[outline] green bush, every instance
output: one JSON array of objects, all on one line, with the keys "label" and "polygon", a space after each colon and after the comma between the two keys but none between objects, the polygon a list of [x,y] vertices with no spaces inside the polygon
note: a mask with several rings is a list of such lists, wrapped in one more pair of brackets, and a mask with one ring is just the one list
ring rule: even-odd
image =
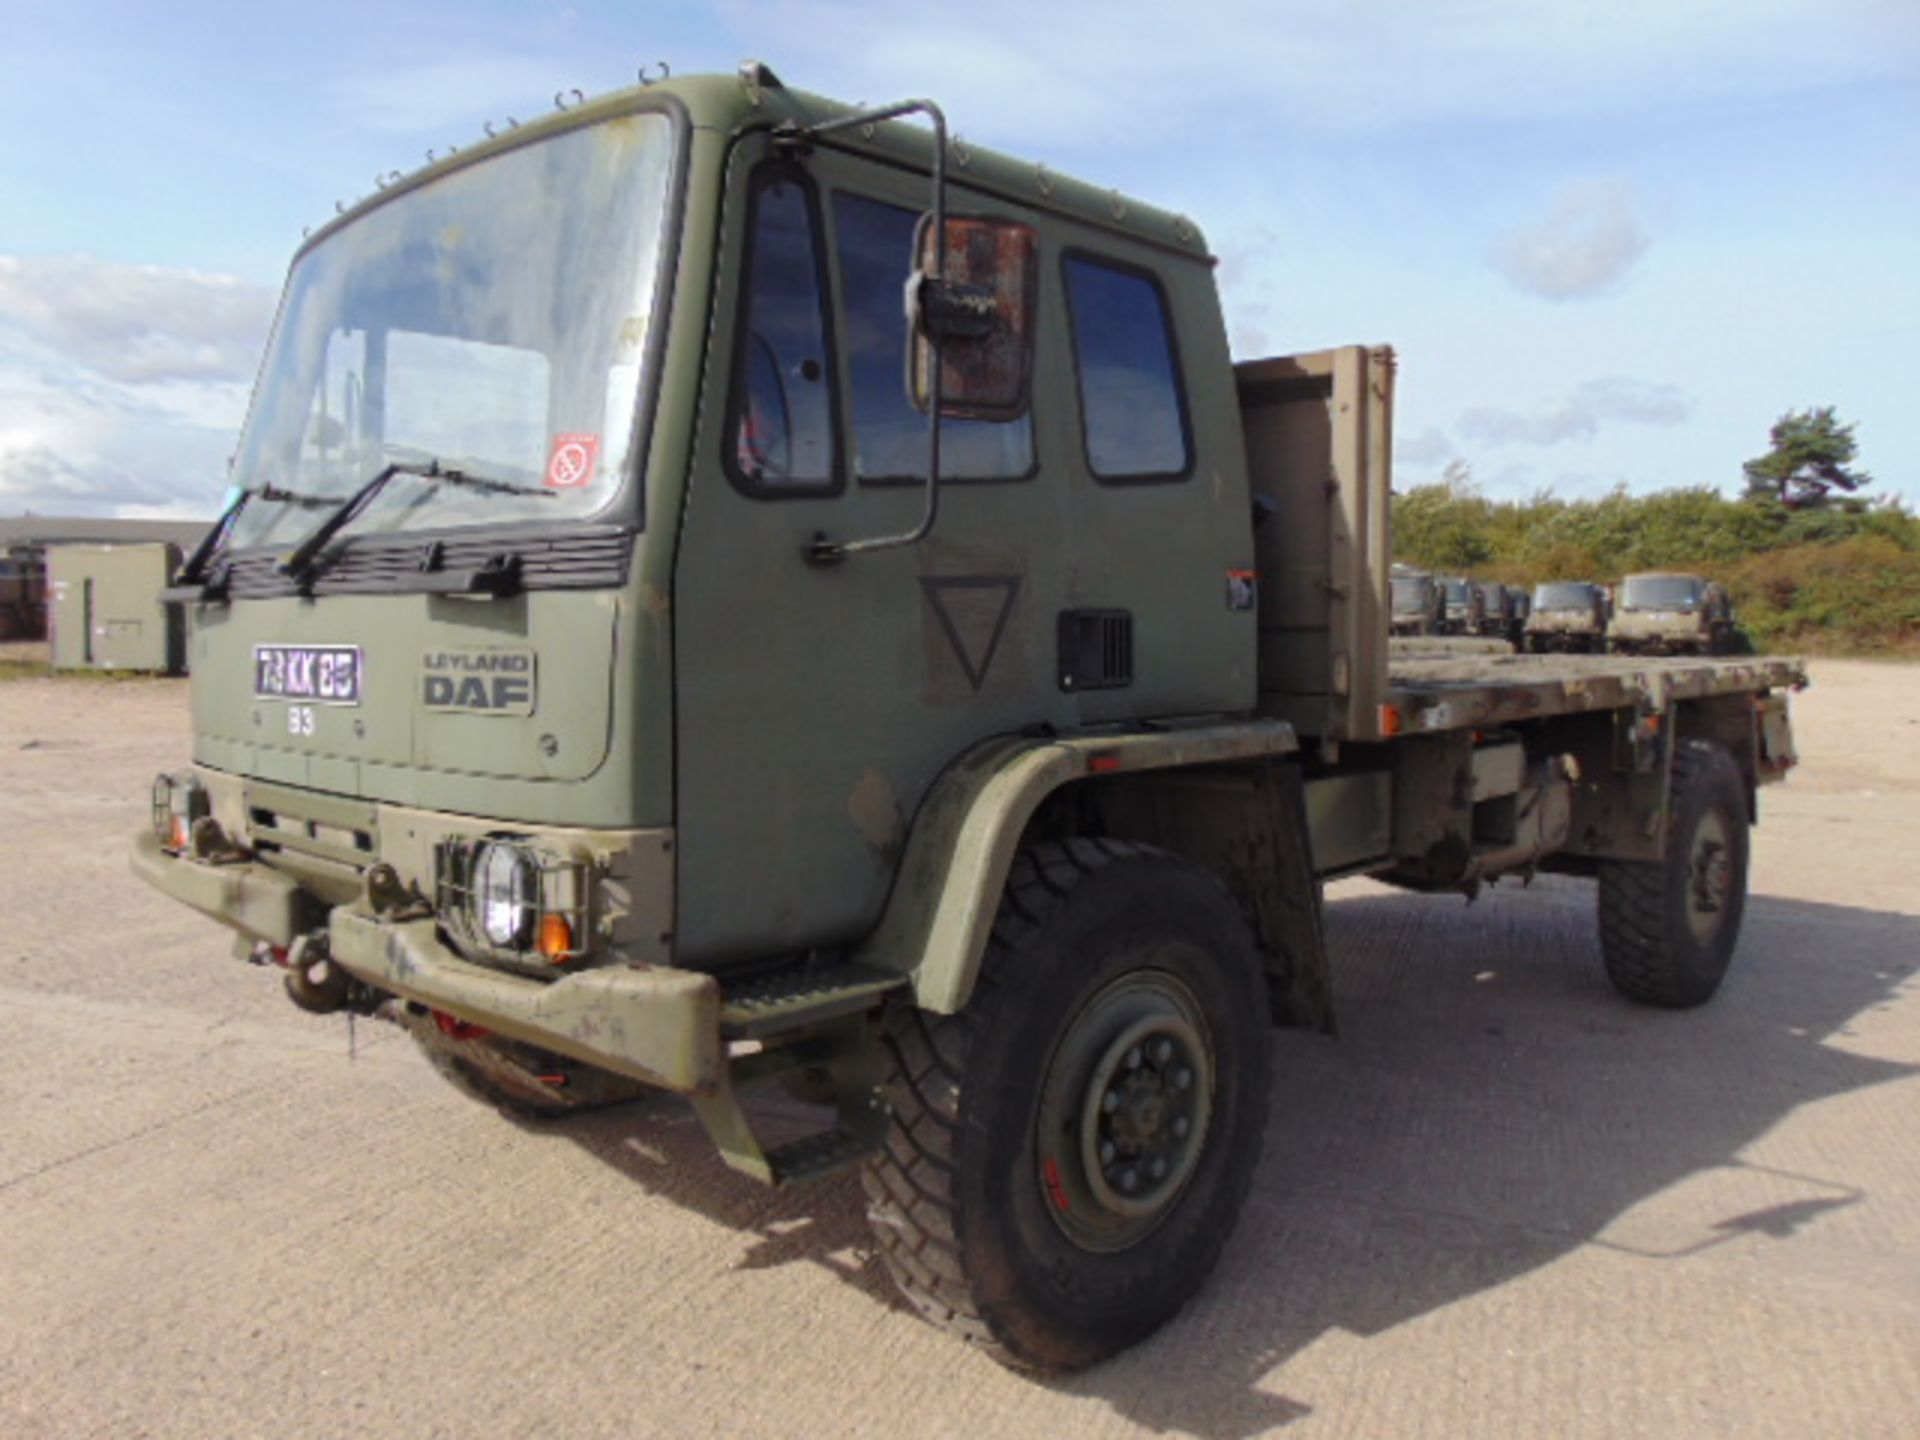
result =
[{"label": "green bush", "polygon": [[1545,492],[1525,501],[1492,501],[1464,486],[1429,485],[1394,497],[1395,558],[1436,571],[1525,584],[1551,579],[1615,580],[1634,571],[1670,569],[1700,572],[1728,584],[1742,623],[1760,649],[1798,648],[1836,653],[1920,653],[1920,519],[1896,503],[1871,504],[1854,498],[1796,511],[1766,498],[1731,500],[1708,488],[1682,488],[1634,497],[1621,488],[1595,500],[1568,501]]}]

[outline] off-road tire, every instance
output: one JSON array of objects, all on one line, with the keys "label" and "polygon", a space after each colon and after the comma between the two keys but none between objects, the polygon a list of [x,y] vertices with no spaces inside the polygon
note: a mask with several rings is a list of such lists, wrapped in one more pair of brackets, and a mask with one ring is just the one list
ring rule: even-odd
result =
[{"label": "off-road tire", "polygon": [[[899,1005],[888,1010],[883,1038],[894,1123],[884,1149],[865,1163],[863,1177],[878,1249],[903,1294],[925,1317],[1020,1371],[1057,1372],[1089,1365],[1145,1338],[1186,1304],[1216,1263],[1252,1181],[1266,1122],[1268,1019],[1262,967],[1244,918],[1219,880],[1204,868],[1151,847],[1108,840],[1078,839],[1032,846],[1016,858],[972,999],[960,1015],[942,1016]],[[1106,1121],[1046,1127],[1052,1149],[1043,1143],[1040,1117],[1084,1101],[1083,1122],[1128,1075],[1104,1066],[1141,1064],[1127,1026],[1106,1017],[1132,991],[1187,995],[1211,1084],[1193,1085],[1194,1129],[1174,1119],[1165,1135],[1190,1136],[1148,1219],[1113,1216],[1083,1199],[1077,1214],[1064,1199],[1092,1175],[1053,1163],[1082,1145],[1104,1175]],[[1092,1247],[1075,1238],[1067,1225],[1119,1227]],[[1163,1067],[1172,1051],[1153,1038],[1145,1046]],[[1080,1067],[1103,1044],[1108,1058]]]},{"label": "off-road tire", "polygon": [[429,1065],[457,1091],[517,1122],[549,1121],[636,1100],[654,1092],[640,1082],[538,1048],[488,1035],[457,1039],[440,1031],[432,1017],[406,1013],[394,1017],[410,1034]]},{"label": "off-road tire", "polygon": [[[1746,896],[1749,843],[1747,795],[1739,770],[1725,747],[1702,740],[1682,740],[1673,759],[1666,858],[1657,862],[1606,861],[1598,866],[1598,900],[1602,954],[1609,980],[1620,994],[1640,1003],[1668,1008],[1691,1008],[1712,999],[1726,975],[1739,934]],[[1703,863],[1725,863],[1725,873],[1707,888],[1717,891],[1709,934],[1701,934],[1694,923],[1702,900],[1702,833],[1720,836],[1722,854]]]}]

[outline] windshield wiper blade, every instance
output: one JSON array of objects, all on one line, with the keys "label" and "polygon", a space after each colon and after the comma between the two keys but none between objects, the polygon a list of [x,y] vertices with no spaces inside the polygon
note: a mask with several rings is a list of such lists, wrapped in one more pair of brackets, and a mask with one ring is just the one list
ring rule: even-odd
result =
[{"label": "windshield wiper blade", "polygon": [[239,515],[249,501],[257,499],[277,503],[291,503],[307,509],[326,507],[337,503],[334,497],[305,494],[267,484],[241,489],[209,529],[175,575],[175,586],[186,590],[206,583],[208,569],[214,557],[224,549]]},{"label": "windshield wiper blade", "polygon": [[431,481],[496,492],[542,495],[551,493],[492,479],[440,463],[435,457],[418,460],[395,461],[385,466],[349,496],[304,539],[282,558],[278,567],[281,573],[303,580],[311,573],[324,546],[342,529],[364,511],[394,477],[404,474]]},{"label": "windshield wiper blade", "polygon": [[553,497],[556,492],[486,477],[461,468],[442,464],[436,457],[390,462],[344,500],[337,502],[337,508],[279,562],[280,573],[300,579],[308,578],[329,541],[368,507],[394,477],[403,474],[438,483],[442,483],[494,493]]},{"label": "windshield wiper blade", "polygon": [[487,462],[469,457],[442,458],[408,446],[388,445],[387,453],[404,452],[403,463],[426,468],[409,472],[461,487],[483,492],[557,499],[558,491],[549,488],[524,485],[481,473]]},{"label": "windshield wiper blade", "polygon": [[434,462],[396,462],[386,466],[338,504],[332,513],[281,559],[277,567],[282,574],[302,579],[310,572],[319,553],[333,536],[360,513],[398,473],[426,474],[439,472]]},{"label": "windshield wiper blade", "polygon": [[207,566],[226,538],[239,514],[254,492],[242,488],[217,519],[184,563],[175,578],[178,586],[192,586],[200,584],[204,579]]}]

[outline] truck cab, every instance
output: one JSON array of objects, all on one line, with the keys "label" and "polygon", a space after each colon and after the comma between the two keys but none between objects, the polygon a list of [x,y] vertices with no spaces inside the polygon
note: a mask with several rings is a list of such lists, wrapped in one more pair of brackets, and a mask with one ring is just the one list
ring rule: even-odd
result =
[{"label": "truck cab", "polygon": [[1536,586],[1524,631],[1524,649],[1536,653],[1557,650],[1579,653],[1595,653],[1605,648],[1607,609],[1605,593],[1597,584],[1580,581],[1552,581]]},{"label": "truck cab", "polygon": [[1439,586],[1431,574],[1396,565],[1390,579],[1390,633],[1395,636],[1418,636],[1436,634],[1444,602]]},{"label": "truck cab", "polygon": [[1607,627],[1607,648],[1614,653],[1711,655],[1729,653],[1735,634],[1731,602],[1723,586],[1696,574],[1646,572],[1627,576],[1619,586],[1616,608]]},{"label": "truck cab", "polygon": [[1475,635],[1480,633],[1484,617],[1484,606],[1479,585],[1463,576],[1446,576],[1438,579],[1444,602],[1440,633],[1452,635]]}]

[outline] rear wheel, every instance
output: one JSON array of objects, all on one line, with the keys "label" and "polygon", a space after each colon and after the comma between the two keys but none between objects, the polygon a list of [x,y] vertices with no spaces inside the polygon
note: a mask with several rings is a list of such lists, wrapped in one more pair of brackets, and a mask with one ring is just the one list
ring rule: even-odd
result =
[{"label": "rear wheel", "polygon": [[1722,746],[1699,740],[1682,740],[1674,758],[1667,855],[1659,862],[1605,862],[1600,866],[1598,894],[1603,958],[1611,982],[1620,993],[1640,1003],[1684,1009],[1702,1004],[1715,994],[1728,970],[1742,920],[1747,884],[1749,836],[1745,785],[1731,756]]},{"label": "rear wheel", "polygon": [[1055,1371],[1084,1367],[1144,1338],[1176,1313],[1212,1270],[1241,1207],[1259,1154],[1267,1107],[1267,1009],[1261,963],[1238,907],[1205,869],[1151,848],[1109,841],[1076,840],[1033,847],[1016,860],[973,999],[961,1015],[939,1016],[900,1007],[888,1019],[894,1129],[864,1174],[878,1246],[902,1292],[925,1316],[1020,1370]]}]

